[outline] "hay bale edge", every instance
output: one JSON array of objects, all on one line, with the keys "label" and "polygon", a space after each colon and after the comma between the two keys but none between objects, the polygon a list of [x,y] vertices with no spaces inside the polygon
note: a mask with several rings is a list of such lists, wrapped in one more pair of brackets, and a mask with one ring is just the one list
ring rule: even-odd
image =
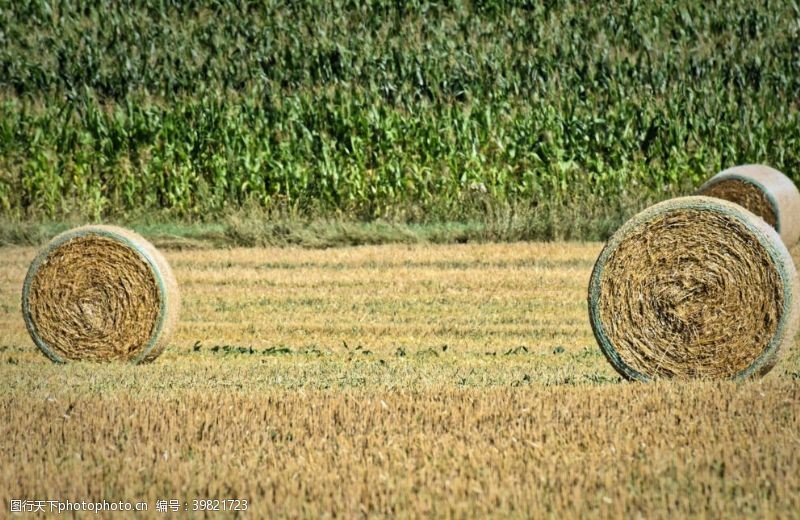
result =
[{"label": "hay bale edge", "polygon": [[180,309],[180,295],[174,275],[165,258],[146,240],[135,232],[120,227],[104,225],[87,225],[68,230],[56,236],[42,248],[30,265],[23,283],[22,296],[22,311],[27,330],[37,347],[52,361],[62,364],[68,361],[61,357],[40,337],[32,316],[28,299],[31,284],[41,266],[54,250],[73,239],[93,235],[109,238],[121,243],[132,250],[147,264],[157,284],[160,298],[158,321],[144,349],[129,362],[136,364],[150,362],[162,353],[177,322]]},{"label": "hay bale edge", "polygon": [[588,304],[591,327],[602,352],[615,369],[626,379],[645,382],[653,379],[625,363],[605,333],[600,315],[599,304],[603,269],[609,258],[628,234],[634,229],[654,216],[675,209],[716,210],[734,217],[753,233],[769,255],[777,269],[783,282],[783,312],[776,330],[767,347],[755,361],[745,369],[731,378],[738,380],[745,379],[754,375],[764,375],[775,366],[788,349],[785,343],[791,343],[797,330],[800,313],[800,281],[790,254],[777,232],[763,220],[739,205],[725,200],[701,196],[691,196],[664,201],[649,207],[631,218],[617,230],[604,247],[594,265],[590,279],[588,294]]},{"label": "hay bale edge", "polygon": [[717,173],[700,186],[697,192],[697,196],[704,196],[704,191],[723,181],[733,180],[743,182],[756,187],[766,198],[769,202],[776,219],[775,229],[787,246],[793,246],[800,238],[800,192],[792,180],[786,175],[780,171],[767,165],[755,164],[747,164],[730,167]]}]

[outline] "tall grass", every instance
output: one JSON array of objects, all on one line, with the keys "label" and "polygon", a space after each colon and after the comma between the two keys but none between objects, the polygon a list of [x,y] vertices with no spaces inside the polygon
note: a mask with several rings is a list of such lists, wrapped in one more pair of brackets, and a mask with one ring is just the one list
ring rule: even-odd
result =
[{"label": "tall grass", "polygon": [[601,8],[575,1],[537,2],[257,2],[238,7],[215,1],[179,2],[151,0],[132,8],[108,1],[88,7],[69,2],[0,2],[0,214],[10,218],[79,216],[96,219],[165,209],[168,215],[204,220],[246,205],[293,215],[421,222],[468,219],[489,211],[603,205],[624,214],[649,201],[686,191],[723,166],[745,162],[767,162],[800,180],[800,121],[797,95],[800,83],[800,9],[797,2],[613,2]]}]

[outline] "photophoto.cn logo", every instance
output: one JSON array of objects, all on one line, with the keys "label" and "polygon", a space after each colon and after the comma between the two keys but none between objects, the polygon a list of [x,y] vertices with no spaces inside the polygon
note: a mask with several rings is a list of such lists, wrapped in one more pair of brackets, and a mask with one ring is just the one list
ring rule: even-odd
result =
[{"label": "photophoto.cn logo", "polygon": [[93,512],[97,513],[104,512],[135,511],[140,512],[149,510],[146,502],[136,502],[114,501],[110,502],[105,500],[99,502],[87,501],[51,500],[26,500],[12,499],[10,502],[10,513],[53,513],[76,512]]}]

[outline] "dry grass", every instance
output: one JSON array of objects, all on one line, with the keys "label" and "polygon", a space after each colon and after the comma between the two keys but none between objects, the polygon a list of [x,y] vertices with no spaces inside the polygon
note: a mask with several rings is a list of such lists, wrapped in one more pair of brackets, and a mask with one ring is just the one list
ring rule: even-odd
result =
[{"label": "dry grass", "polygon": [[247,498],[253,512],[284,516],[434,515],[439,516],[617,516],[732,515],[793,516],[800,507],[800,362],[795,351],[767,380],[743,383],[646,385],[622,383],[595,346],[586,311],[585,290],[600,244],[509,244],[471,246],[389,246],[313,251],[283,249],[167,252],[184,294],[183,315],[172,345],[152,366],[51,365],[31,344],[19,314],[19,291],[33,248],[0,249],[0,464],[13,470],[0,473],[2,507],[8,512],[10,498],[147,500],[152,510],[156,499]]},{"label": "dry grass", "polygon": [[155,360],[167,345],[180,311],[180,296],[174,274],[162,254],[141,236],[129,230],[112,226],[87,226],[72,229],[58,236],[45,246],[30,266],[23,288],[23,314],[30,333],[41,350],[57,363],[69,360],[106,361],[110,360],[139,362]]},{"label": "dry grass", "polygon": [[731,202],[708,197],[683,197],[661,202],[636,215],[609,240],[594,268],[589,293],[591,323],[603,351],[618,371],[626,378],[643,381],[659,377],[715,379],[744,378],[768,373],[793,345],[800,311],[800,287],[793,260],[776,231],[760,218]]}]

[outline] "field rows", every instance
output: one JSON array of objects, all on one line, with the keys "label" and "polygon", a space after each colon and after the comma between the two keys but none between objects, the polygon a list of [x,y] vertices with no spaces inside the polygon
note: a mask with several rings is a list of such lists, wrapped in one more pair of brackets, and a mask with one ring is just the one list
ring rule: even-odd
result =
[{"label": "field rows", "polygon": [[2,460],[16,469],[0,476],[3,493],[11,497],[105,498],[154,502],[161,499],[230,498],[248,499],[252,514],[310,517],[393,515],[556,517],[567,515],[667,517],[671,515],[725,517],[731,514],[792,517],[800,507],[800,460],[794,455],[798,447],[800,385],[775,382],[744,385],[627,385],[589,389],[569,387],[423,390],[273,391],[181,391],[143,397],[117,390],[94,398],[71,398],[68,389],[57,389],[46,399],[17,395],[0,397]]},{"label": "field rows", "polygon": [[[198,341],[207,346],[230,345],[258,348],[284,347],[333,351],[345,343],[378,353],[394,352],[399,346],[412,351],[445,345],[456,353],[498,352],[523,346],[530,350],[583,348],[593,344],[586,317],[585,292],[591,265],[600,245],[523,245],[456,246],[437,248],[418,246],[365,247],[325,251],[306,251],[277,249],[169,252],[168,257],[176,271],[183,294],[181,324],[167,357],[186,351]],[[1,325],[7,331],[5,341],[17,346],[30,344],[18,311],[19,288],[34,251],[30,248],[9,249],[4,261]]]},{"label": "field rows", "polygon": [[800,506],[800,364],[796,350],[764,380],[741,383],[622,383],[599,352],[586,319],[585,287],[600,244],[520,244],[497,245],[389,246],[327,250],[257,249],[166,251],[183,289],[184,311],[174,342],[156,362],[146,366],[74,364],[54,366],[35,350],[23,326],[18,306],[19,291],[33,248],[5,248],[0,259],[0,464],[12,469],[0,475],[0,506],[7,512],[11,498],[147,501],[152,509],[157,499],[247,498],[253,516],[302,517],[406,516],[617,517],[794,517]]}]

